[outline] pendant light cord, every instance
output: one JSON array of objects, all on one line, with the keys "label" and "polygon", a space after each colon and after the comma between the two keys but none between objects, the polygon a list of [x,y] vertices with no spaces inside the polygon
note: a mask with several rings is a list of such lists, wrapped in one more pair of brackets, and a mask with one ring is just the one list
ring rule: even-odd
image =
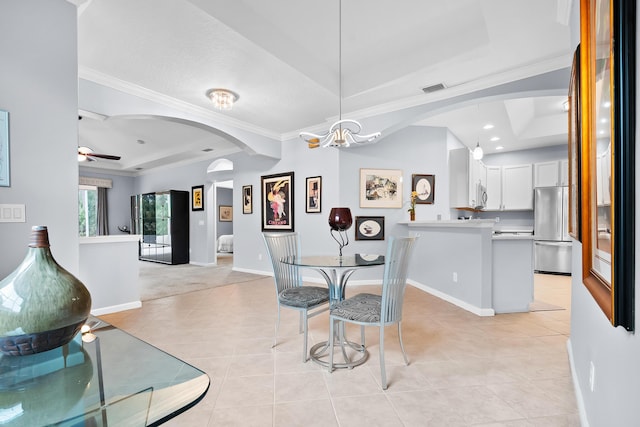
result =
[{"label": "pendant light cord", "polygon": [[[339,55],[339,120],[342,121],[342,42],[341,44],[342,36],[342,0],[339,0],[339,47],[338,51]],[[340,131],[342,131],[342,125],[340,125]]]}]

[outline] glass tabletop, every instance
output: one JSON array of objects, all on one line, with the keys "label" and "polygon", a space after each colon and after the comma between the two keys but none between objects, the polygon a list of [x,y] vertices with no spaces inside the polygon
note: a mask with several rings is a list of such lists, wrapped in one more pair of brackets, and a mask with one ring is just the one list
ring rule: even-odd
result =
[{"label": "glass tabletop", "polygon": [[281,259],[281,262],[302,267],[329,268],[353,268],[371,266],[384,265],[385,261],[385,257],[383,255],[371,254],[353,254],[355,255],[332,256],[320,255],[296,257],[285,257]]},{"label": "glass tabletop", "polygon": [[92,426],[100,427],[113,426],[150,426],[158,425],[196,404],[207,392],[210,382],[209,377],[202,371],[94,317],[90,317],[86,323],[92,326],[90,333],[80,333],[67,345],[45,352],[27,356],[12,356],[0,355],[0,426],[27,426],[32,427],[52,425],[67,427]]}]

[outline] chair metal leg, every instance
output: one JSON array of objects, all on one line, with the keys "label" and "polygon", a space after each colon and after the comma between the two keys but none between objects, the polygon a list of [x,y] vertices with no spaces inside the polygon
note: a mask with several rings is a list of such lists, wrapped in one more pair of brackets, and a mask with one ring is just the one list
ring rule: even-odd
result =
[{"label": "chair metal leg", "polygon": [[380,359],[381,375],[381,379],[382,389],[385,390],[387,389],[387,384],[385,368],[384,353],[384,325],[380,325]]},{"label": "chair metal leg", "polygon": [[361,344],[363,348],[366,347],[365,342],[365,329],[364,325],[361,325]]},{"label": "chair metal leg", "polygon": [[330,318],[329,344],[329,351],[328,370],[330,374],[333,370],[333,366],[334,346],[334,319]]},{"label": "chair metal leg", "polygon": [[408,365],[409,364],[408,360],[404,347],[402,337],[402,333],[401,322],[398,322],[398,333],[400,344],[400,345],[403,355],[405,363],[405,365]]},{"label": "chair metal leg", "polygon": [[307,311],[306,310],[300,312],[304,322],[303,326],[304,330],[303,339],[304,339],[303,348],[303,363],[306,363],[308,359],[307,347],[308,345],[308,324]]}]

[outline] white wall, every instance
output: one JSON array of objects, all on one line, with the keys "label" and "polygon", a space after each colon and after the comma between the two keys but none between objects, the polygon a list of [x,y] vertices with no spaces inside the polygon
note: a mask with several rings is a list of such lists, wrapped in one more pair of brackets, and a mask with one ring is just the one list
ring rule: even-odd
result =
[{"label": "white wall", "polygon": [[77,275],[79,262],[78,247],[78,181],[77,148],[78,143],[77,120],[78,111],[76,7],[65,0],[3,0],[0,4],[0,26],[2,34],[0,38],[0,109],[9,111],[11,187],[0,187],[0,203],[26,205],[26,223],[0,223],[0,277],[4,277],[14,270],[25,255],[31,227],[35,225],[48,225],[52,254],[64,268]]}]

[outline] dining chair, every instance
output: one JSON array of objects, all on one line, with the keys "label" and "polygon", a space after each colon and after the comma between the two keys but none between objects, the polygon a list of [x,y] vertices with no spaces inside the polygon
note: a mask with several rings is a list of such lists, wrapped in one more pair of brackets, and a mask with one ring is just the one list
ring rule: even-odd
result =
[{"label": "dining chair", "polygon": [[[384,355],[384,331],[386,326],[397,324],[400,345],[406,366],[409,362],[403,346],[401,327],[403,303],[409,262],[418,236],[414,237],[391,237],[386,252],[381,295],[366,293],[360,293],[335,304],[330,309],[330,337],[334,337],[334,330],[336,322],[344,322],[367,326],[378,326],[380,330],[380,361],[382,389],[387,389]],[[330,340],[329,372],[333,371],[334,340]],[[341,326],[339,333],[343,335],[345,326]],[[362,345],[364,346],[364,333]]]},{"label": "dining chair", "polygon": [[281,260],[286,257],[300,257],[301,251],[300,239],[297,232],[287,232],[283,233],[263,233],[264,240],[273,266],[277,305],[278,309],[273,347],[277,346],[277,337],[280,321],[280,311],[282,307],[300,311],[300,332],[304,332],[303,357],[303,363],[308,360],[307,346],[308,342],[308,319],[328,310],[329,294],[328,288],[316,286],[304,286],[298,266],[283,263]]}]

